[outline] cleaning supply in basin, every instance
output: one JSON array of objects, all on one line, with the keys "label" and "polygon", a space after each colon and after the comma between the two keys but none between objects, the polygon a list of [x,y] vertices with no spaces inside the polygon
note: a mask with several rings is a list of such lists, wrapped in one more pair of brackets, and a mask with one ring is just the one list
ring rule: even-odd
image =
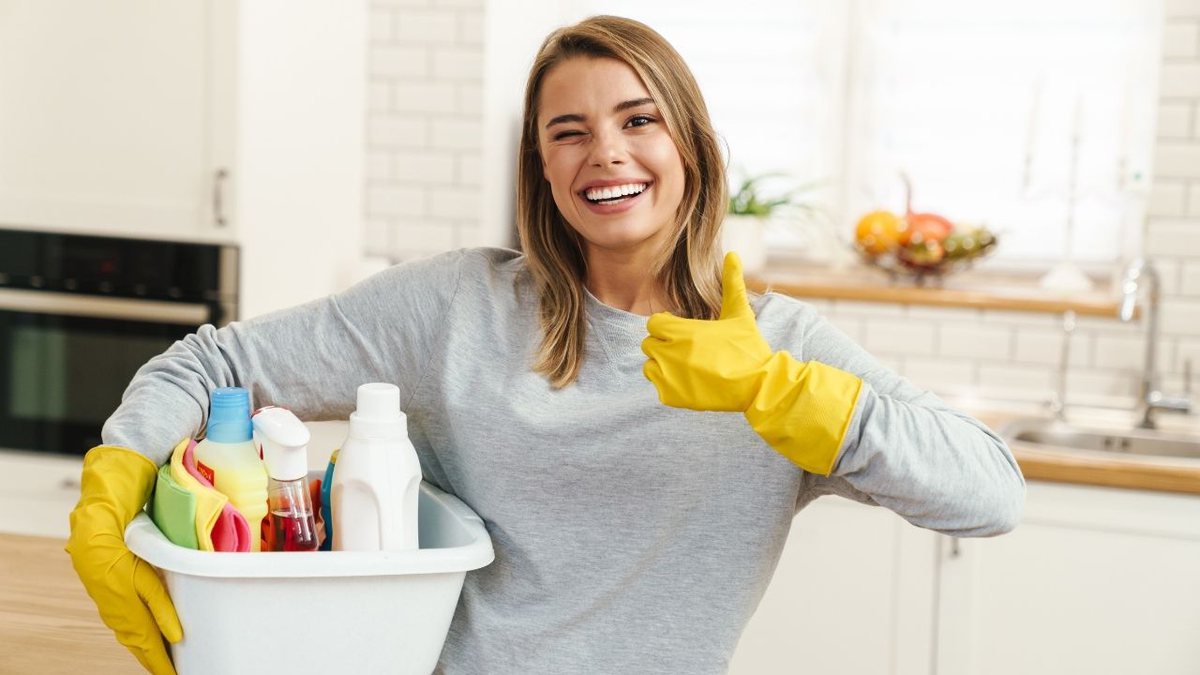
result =
[{"label": "cleaning supply in basin", "polygon": [[197,505],[195,527],[200,550],[223,552],[247,552],[251,550],[251,538],[249,526],[244,516],[231,505],[227,496],[215,489],[209,480],[196,466],[194,453],[197,443],[191,439],[186,439],[176,446],[170,461],[172,477],[195,496]]},{"label": "cleaning supply in basin", "polygon": [[339,449],[334,448],[320,484],[320,492],[321,514],[324,525],[324,537],[320,546],[321,551],[332,551],[333,529],[333,521],[331,508],[333,477]]},{"label": "cleaning supply in basin", "polygon": [[197,535],[196,520],[197,497],[172,479],[170,464],[164,464],[158,471],[153,495],[150,504],[150,514],[152,519],[165,536],[175,545],[198,550],[199,546]]},{"label": "cleaning supply in basin", "polygon": [[194,450],[197,469],[211,482],[212,486],[227,496],[230,502],[244,517],[249,528],[251,551],[261,551],[261,524],[267,513],[267,472],[252,440],[249,392],[239,386],[215,389],[211,395],[210,411],[205,440],[197,444]]},{"label": "cleaning supply in basin", "polygon": [[255,441],[261,451],[268,475],[268,494],[269,532],[264,545],[268,551],[316,551],[319,545],[307,478],[307,448],[310,438],[310,431],[294,414],[283,408],[266,406],[252,416]]},{"label": "cleaning supply in basin", "polygon": [[416,452],[408,437],[406,416],[399,408],[399,390],[394,384],[370,383],[358,387],[356,411],[350,415],[349,434],[339,450],[333,474],[331,496],[333,551],[383,551],[418,549],[418,495],[422,476]]}]

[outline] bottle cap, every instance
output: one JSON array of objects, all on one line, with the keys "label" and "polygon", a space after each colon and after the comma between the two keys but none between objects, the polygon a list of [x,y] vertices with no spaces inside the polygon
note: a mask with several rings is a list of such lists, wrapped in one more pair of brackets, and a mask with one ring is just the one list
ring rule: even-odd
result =
[{"label": "bottle cap", "polygon": [[252,437],[250,398],[248,390],[240,387],[228,387],[212,390],[210,400],[210,409],[206,435],[208,440],[223,443],[235,443],[249,441]]},{"label": "bottle cap", "polygon": [[308,474],[307,448],[311,435],[307,427],[290,411],[283,408],[268,406],[257,412],[252,419],[255,441],[261,451],[268,475],[275,480],[288,481],[304,478]]},{"label": "bottle cap", "polygon": [[360,386],[357,390],[356,410],[350,415],[350,435],[359,438],[393,439],[407,436],[407,418],[400,408],[400,391],[395,385],[386,383],[368,383]]}]

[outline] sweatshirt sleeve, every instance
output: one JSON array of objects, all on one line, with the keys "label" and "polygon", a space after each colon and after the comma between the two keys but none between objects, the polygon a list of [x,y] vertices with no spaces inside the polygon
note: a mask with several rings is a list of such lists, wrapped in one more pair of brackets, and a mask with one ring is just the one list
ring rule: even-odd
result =
[{"label": "sweatshirt sleeve", "polygon": [[103,425],[103,443],[130,448],[142,453],[160,465],[168,460],[172,446],[185,436],[196,436],[206,423],[210,390],[235,385],[249,389],[254,407],[281,405],[308,421],[346,418],[354,408],[356,388],[366,382],[390,382],[400,387],[402,406],[413,396],[444,327],[443,321],[461,276],[465,252],[453,252],[425,260],[394,266],[339,294],[220,328],[206,324],[142,366],[128,385],[119,407]]},{"label": "sweatshirt sleeve", "polygon": [[947,405],[931,392],[921,390],[889,369],[809,308],[798,358],[824,363],[861,377],[863,384],[830,477],[806,474],[804,478],[808,494],[831,493],[884,506],[914,525],[957,536],[991,536],[1012,530],[1020,518],[1024,502],[1025,482],[1015,459],[1004,441],[979,421]]}]

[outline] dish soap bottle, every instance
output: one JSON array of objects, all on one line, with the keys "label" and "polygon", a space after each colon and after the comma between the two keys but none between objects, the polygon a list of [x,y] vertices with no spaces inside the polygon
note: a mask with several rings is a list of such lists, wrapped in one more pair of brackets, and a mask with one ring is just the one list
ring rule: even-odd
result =
[{"label": "dish soap bottle", "polygon": [[212,483],[213,487],[227,496],[232,506],[243,515],[249,527],[251,551],[261,551],[261,524],[267,512],[267,473],[252,439],[249,392],[239,386],[215,389],[211,394],[209,417],[205,439],[198,443],[194,449],[197,469]]},{"label": "dish soap bottle", "polygon": [[307,446],[311,437],[309,430],[294,414],[283,408],[268,406],[255,413],[252,418],[255,440],[261,452],[268,476],[267,498],[269,518],[265,531],[264,548],[269,551],[316,551],[319,545],[313,508],[307,483]]},{"label": "dish soap bottle", "polygon": [[331,493],[331,505],[333,524],[333,551],[390,551],[418,549],[418,492],[422,476],[416,452],[408,437],[406,417],[399,407],[399,389],[389,383],[370,383],[358,387],[356,411],[350,415],[349,434],[339,450],[334,470]]}]

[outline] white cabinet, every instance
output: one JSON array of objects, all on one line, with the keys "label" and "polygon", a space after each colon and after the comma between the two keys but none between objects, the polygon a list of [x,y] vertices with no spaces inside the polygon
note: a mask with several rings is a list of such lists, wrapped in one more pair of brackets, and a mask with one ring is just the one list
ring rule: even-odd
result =
[{"label": "white cabinet", "polygon": [[64,538],[69,534],[68,515],[79,499],[82,458],[57,456],[15,451],[0,450],[0,473],[4,482],[0,490],[0,533],[6,533]]},{"label": "white cabinet", "polygon": [[937,534],[913,527],[886,509],[861,505],[836,497],[824,497],[805,508],[794,520],[789,539],[766,595],[742,636],[730,667],[730,675],[778,675],[815,672],[823,675],[913,675],[930,673],[932,634],[934,624]]},{"label": "white cabinet", "polygon": [[68,0],[3,0],[0,6],[0,222],[6,226],[142,232],[153,231],[166,235],[197,234],[211,218],[212,170],[210,154],[212,127],[207,89],[211,32],[207,30],[204,2],[161,2],[126,0],[82,4]]},{"label": "white cabinet", "polygon": [[822,498],[798,515],[772,583],[739,644],[730,671],[732,675],[808,673],[862,675],[1059,675],[1063,673],[1189,675],[1200,672],[1200,519],[1200,497],[1184,495],[1030,481],[1023,521],[1014,532],[996,538],[956,539],[915,528],[884,509],[865,507],[835,498]]},{"label": "white cabinet", "polygon": [[1014,533],[993,539],[944,540],[940,548],[941,589],[938,615],[937,672],[972,675],[1087,673],[1091,675],[1141,673],[1192,675],[1200,671],[1200,510],[1200,497],[1034,482],[1029,487],[1025,517]]},{"label": "white cabinet", "polygon": [[143,0],[79,3],[72,0],[0,0],[0,226],[143,237],[237,243],[242,248],[242,315],[249,316],[324,295],[338,287],[347,267],[361,257],[367,30],[366,0],[326,3],[292,3],[281,0],[184,0],[166,3]]}]

